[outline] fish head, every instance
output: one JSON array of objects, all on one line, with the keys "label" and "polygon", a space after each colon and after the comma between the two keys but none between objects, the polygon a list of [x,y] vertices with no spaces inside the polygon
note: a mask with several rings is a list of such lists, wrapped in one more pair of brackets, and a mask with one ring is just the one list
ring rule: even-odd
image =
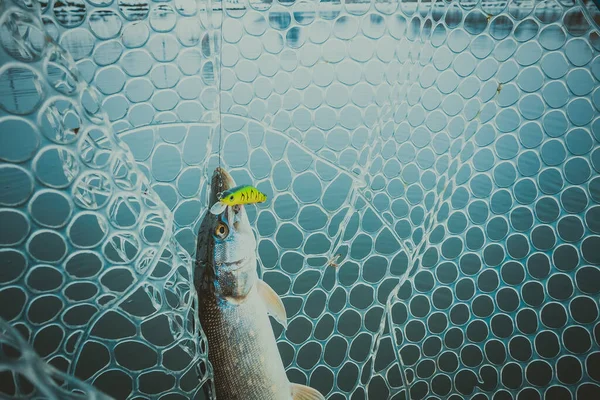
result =
[{"label": "fish head", "polygon": [[[256,268],[256,240],[245,209],[243,205],[228,206],[220,213],[215,215],[207,210],[198,233],[197,263],[196,280],[201,275],[199,283],[205,288],[213,289],[218,294],[224,297],[244,297],[257,279]],[[215,170],[211,182],[211,192],[209,202],[209,210],[217,201],[220,193],[236,186],[232,177],[223,169],[219,167]]]},{"label": "fish head", "polygon": [[234,206],[227,206],[224,212],[216,216],[216,220],[212,231],[213,253],[213,263],[216,268],[223,267],[227,267],[233,270],[240,268],[252,257],[255,262],[256,241],[245,210],[243,205],[238,205]]}]

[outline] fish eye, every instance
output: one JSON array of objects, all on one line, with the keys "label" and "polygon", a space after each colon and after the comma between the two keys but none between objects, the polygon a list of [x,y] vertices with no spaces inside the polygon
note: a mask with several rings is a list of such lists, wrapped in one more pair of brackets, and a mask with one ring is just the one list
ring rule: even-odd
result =
[{"label": "fish eye", "polygon": [[229,232],[229,229],[227,225],[221,222],[219,222],[215,230],[215,236],[216,236],[220,239],[224,239],[228,236]]},{"label": "fish eye", "polygon": [[234,200],[234,195],[231,195],[230,198],[230,200]]}]

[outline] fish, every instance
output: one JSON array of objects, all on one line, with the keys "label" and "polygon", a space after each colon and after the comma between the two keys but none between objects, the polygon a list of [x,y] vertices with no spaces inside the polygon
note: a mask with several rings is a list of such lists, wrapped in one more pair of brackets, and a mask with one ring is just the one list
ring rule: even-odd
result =
[{"label": "fish", "polygon": [[[283,302],[272,288],[257,276],[257,243],[244,206],[237,204],[225,207],[222,213],[215,215],[209,211],[205,213],[198,232],[196,263],[194,274],[194,283],[198,298],[198,316],[208,342],[208,358],[213,370],[215,395],[218,400],[324,400],[323,395],[316,389],[303,385],[292,383],[288,380],[268,315],[273,316],[277,322],[287,328],[287,317]],[[209,207],[218,201],[217,194],[219,188],[227,190],[236,186],[229,174],[223,168],[217,168],[212,177]]]},{"label": "fish", "polygon": [[226,206],[230,206],[246,204],[261,203],[267,201],[267,196],[251,185],[242,185],[221,192],[217,194],[218,201],[210,208],[211,213],[216,215],[220,214],[225,210]]}]

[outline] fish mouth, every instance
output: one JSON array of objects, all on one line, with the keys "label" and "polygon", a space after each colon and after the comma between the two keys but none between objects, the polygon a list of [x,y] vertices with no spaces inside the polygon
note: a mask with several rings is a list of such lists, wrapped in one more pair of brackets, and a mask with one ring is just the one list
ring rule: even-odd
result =
[{"label": "fish mouth", "polygon": [[247,259],[247,256],[236,261],[228,262],[223,262],[222,265],[224,265],[228,267],[238,267],[242,265]]},{"label": "fish mouth", "polygon": [[209,208],[219,200],[217,196],[222,192],[229,189],[235,187],[235,182],[229,173],[224,169],[218,166],[214,171],[211,181],[211,192]]}]

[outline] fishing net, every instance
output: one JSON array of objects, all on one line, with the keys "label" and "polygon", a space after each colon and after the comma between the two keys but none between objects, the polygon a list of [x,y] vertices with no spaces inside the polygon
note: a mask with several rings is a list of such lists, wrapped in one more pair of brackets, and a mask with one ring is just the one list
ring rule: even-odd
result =
[{"label": "fishing net", "polygon": [[[198,328],[192,279],[192,259],[173,238],[173,216],[153,189],[125,143],[115,135],[97,89],[88,85],[69,52],[57,44],[56,31],[40,20],[38,4],[3,2],[1,12],[2,65],[0,75],[0,131],[2,135],[0,177],[2,183],[0,292],[1,316],[12,325],[12,330],[2,327],[0,369],[3,397],[26,398],[48,397],[62,399],[65,391],[77,388],[85,399],[97,396],[91,388],[64,376],[74,376],[117,398],[124,398],[142,393],[148,396],[169,392],[169,398],[192,398],[208,378],[205,338]],[[70,13],[56,15],[57,20],[72,20]],[[48,365],[35,358],[27,342]]]},{"label": "fishing net", "polygon": [[[592,1],[245,1],[235,2],[99,0],[33,3],[4,1],[1,6],[0,145],[2,195],[1,226],[0,315],[55,369],[89,383],[115,398],[197,398],[210,383],[207,346],[196,320],[191,275],[197,228],[206,209],[207,179],[220,161],[239,183],[252,183],[269,196],[269,202],[248,208],[251,223],[257,228],[260,275],[283,299],[289,318],[289,328],[273,327],[290,381],[314,386],[328,398],[600,399],[600,324],[598,320],[600,245],[600,88],[600,14]],[[63,389],[91,393],[91,388],[66,378],[38,380],[14,367],[3,340],[0,379],[5,394],[34,396]],[[31,355],[22,340],[10,346]]]}]

